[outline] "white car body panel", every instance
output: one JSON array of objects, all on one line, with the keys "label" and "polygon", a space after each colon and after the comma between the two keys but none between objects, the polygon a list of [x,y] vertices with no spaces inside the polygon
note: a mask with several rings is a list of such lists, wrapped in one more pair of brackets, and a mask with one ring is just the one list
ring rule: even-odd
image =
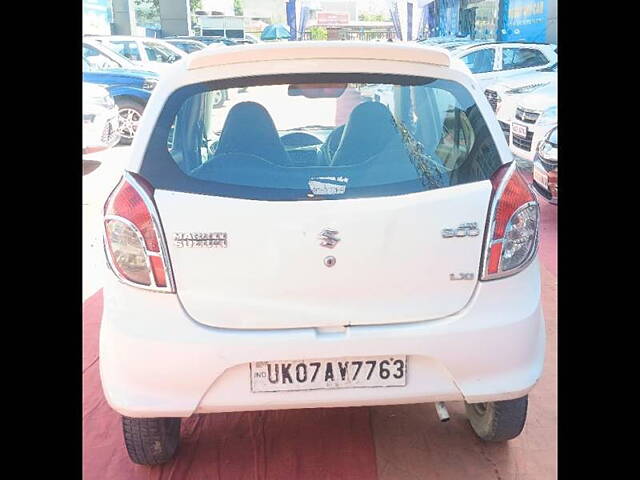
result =
[{"label": "white car body panel", "polygon": [[[227,232],[229,248],[210,249],[180,248],[169,242],[169,250],[180,301],[192,318],[209,325],[228,328],[286,328],[400,323],[445,317],[462,309],[470,299],[476,286],[478,266],[481,258],[483,237],[442,238],[441,231],[444,227],[455,228],[466,221],[484,225],[491,191],[491,183],[487,181],[398,196],[321,202],[267,202],[159,191],[154,196],[169,240],[177,231]],[[334,249],[320,248],[318,236],[324,228],[336,229],[341,240]],[[473,273],[474,281],[450,281],[450,273]],[[322,261],[329,254],[337,259],[336,265],[328,269]],[[251,222],[247,221],[246,211],[252,211]]]},{"label": "white car body panel", "polygon": [[[339,406],[379,405],[452,400],[479,402],[522,397],[533,387],[542,372],[545,336],[540,300],[540,276],[537,258],[518,274],[492,281],[450,281],[449,273],[472,272],[477,278],[491,188],[489,180],[417,193],[387,197],[308,202],[267,202],[156,190],[154,195],[175,275],[176,294],[154,292],[121,283],[109,272],[104,285],[104,308],[100,337],[100,373],[107,402],[120,414],[136,417],[187,417],[194,413]],[[171,66],[160,80],[149,101],[132,147],[128,171],[138,173],[155,123],[170,95],[180,87],[212,80],[274,74],[333,72],[372,72],[436,77],[456,81],[472,93],[504,164],[513,158],[489,103],[463,63],[455,58],[445,67],[440,48],[432,54],[416,53],[426,47],[397,46],[381,48],[360,42],[326,42],[316,55],[297,51],[300,58],[287,58],[282,49],[305,48],[289,42],[270,46],[242,46],[199,51]],[[407,355],[407,384],[402,387],[252,393],[249,362],[389,355]],[[172,233],[182,231],[227,231],[229,249],[179,249],[173,245]],[[481,231],[477,237],[442,239],[441,230],[476,221]],[[342,241],[333,250],[319,247],[317,237],[322,228],[336,228]],[[321,263],[325,255],[334,255],[338,262],[329,270]],[[200,68],[188,69],[190,59],[211,57],[200,62]],[[359,250],[353,245],[367,241]]]}]

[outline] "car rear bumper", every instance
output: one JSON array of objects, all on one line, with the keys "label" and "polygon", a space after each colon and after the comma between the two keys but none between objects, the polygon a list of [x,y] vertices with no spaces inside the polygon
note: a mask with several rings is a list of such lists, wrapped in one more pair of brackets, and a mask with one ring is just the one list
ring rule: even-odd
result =
[{"label": "car rear bumper", "polygon": [[[536,259],[530,266],[513,277],[479,283],[473,298],[461,312],[443,319],[403,324],[347,327],[344,332],[331,332],[310,328],[282,330],[230,330],[201,325],[189,317],[174,294],[156,293],[121,284],[109,273],[104,290],[104,309],[100,337],[100,369],[103,388],[108,404],[121,414],[134,417],[189,416],[194,413],[323,407],[375,405],[463,400],[477,402],[517,398],[527,393],[541,376],[545,346],[545,332],[540,300],[540,274]],[[285,392],[251,393],[249,362],[379,355],[407,355],[407,383],[405,387],[355,388]]]}]

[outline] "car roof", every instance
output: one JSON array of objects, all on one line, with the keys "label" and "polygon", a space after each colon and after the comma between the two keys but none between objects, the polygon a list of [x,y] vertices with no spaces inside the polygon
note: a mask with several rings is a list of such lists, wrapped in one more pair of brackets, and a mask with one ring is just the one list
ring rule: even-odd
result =
[{"label": "car roof", "polygon": [[447,51],[441,48],[416,45],[382,42],[342,41],[307,41],[303,42],[290,42],[264,43],[236,46],[223,49],[206,49],[190,54],[187,65],[187,69],[191,70],[236,63],[244,63],[277,60],[329,59],[392,60],[427,64],[448,67],[452,66],[451,57]]}]

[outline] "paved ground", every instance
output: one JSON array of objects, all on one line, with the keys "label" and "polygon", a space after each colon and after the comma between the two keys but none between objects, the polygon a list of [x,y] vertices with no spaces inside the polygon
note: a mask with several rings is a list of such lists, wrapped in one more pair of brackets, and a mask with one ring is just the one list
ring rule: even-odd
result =
[{"label": "paved ground", "polygon": [[407,479],[498,479],[543,480],[556,478],[556,324],[556,207],[542,201],[542,231],[540,253],[543,287],[543,305],[547,327],[547,352],[543,377],[530,395],[528,420],[523,435],[505,445],[489,445],[476,439],[464,417],[464,405],[460,402],[447,403],[452,421],[440,424],[432,404],[356,408],[298,410],[207,415],[197,415],[183,421],[181,450],[177,459],[162,467],[146,468],[131,464],[124,449],[119,416],[108,407],[101,392],[98,367],[98,332],[102,308],[101,277],[105,267],[101,251],[99,213],[105,198],[116,183],[127,156],[127,148],[120,147],[90,157],[103,163],[84,177],[83,211],[84,227],[84,330],[83,379],[85,395],[83,409],[84,462],[83,467],[85,479],[359,479],[400,480]]}]

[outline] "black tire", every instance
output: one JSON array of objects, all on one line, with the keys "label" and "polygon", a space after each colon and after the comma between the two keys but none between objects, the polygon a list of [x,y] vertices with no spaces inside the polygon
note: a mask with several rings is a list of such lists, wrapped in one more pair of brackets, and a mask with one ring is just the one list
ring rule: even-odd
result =
[{"label": "black tire", "polygon": [[129,457],[134,463],[142,465],[158,465],[168,461],[174,456],[179,443],[181,418],[140,418],[122,417],[123,430],[125,443]]},{"label": "black tire", "polygon": [[517,399],[503,401],[469,404],[465,402],[466,414],[471,426],[478,437],[485,441],[498,442],[503,442],[517,437],[522,431],[526,420],[528,400],[528,395]]},{"label": "black tire", "polygon": [[119,144],[123,145],[127,145],[131,144],[135,135],[135,131],[132,133],[130,128],[124,125],[123,120],[123,114],[127,111],[133,111],[137,113],[138,119],[142,116],[145,106],[137,102],[127,98],[116,98],[115,102],[118,108],[119,114],[119,132],[121,136]]}]

